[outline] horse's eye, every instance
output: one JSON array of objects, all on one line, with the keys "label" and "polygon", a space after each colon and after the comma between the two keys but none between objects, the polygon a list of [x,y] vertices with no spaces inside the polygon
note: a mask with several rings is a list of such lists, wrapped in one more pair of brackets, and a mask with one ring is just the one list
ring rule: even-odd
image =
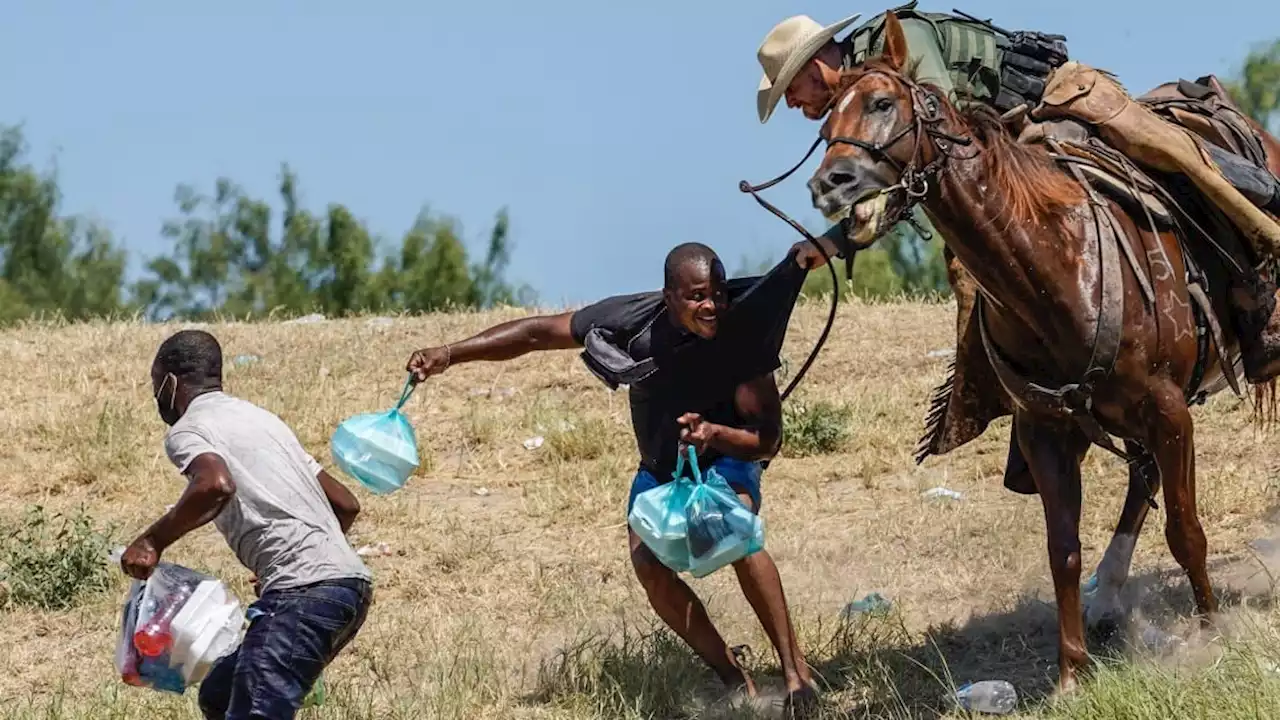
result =
[{"label": "horse's eye", "polygon": [[892,99],[888,98],[879,98],[874,104],[875,111],[886,112],[894,108],[894,103]]}]

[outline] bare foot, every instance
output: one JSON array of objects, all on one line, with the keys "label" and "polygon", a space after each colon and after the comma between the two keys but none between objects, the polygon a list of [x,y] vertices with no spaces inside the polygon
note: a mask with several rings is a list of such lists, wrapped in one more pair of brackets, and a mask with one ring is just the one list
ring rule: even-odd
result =
[{"label": "bare foot", "polygon": [[809,717],[817,708],[819,701],[819,697],[815,688],[809,684],[797,690],[790,690],[787,694],[784,706],[784,718],[798,720]]}]

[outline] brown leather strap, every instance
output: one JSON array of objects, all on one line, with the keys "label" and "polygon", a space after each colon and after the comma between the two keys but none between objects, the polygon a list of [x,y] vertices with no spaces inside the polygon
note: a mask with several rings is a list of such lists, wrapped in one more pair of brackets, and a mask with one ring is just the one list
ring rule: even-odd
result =
[{"label": "brown leather strap", "polygon": [[1107,205],[1094,196],[1089,205],[1093,219],[1090,231],[1096,242],[1100,264],[1101,293],[1091,359],[1079,382],[1067,384],[1055,389],[1044,386],[1022,377],[1005,359],[990,338],[985,317],[985,298],[980,293],[975,299],[975,310],[984,348],[999,381],[1018,407],[1024,410],[1065,418],[1074,418],[1090,441],[1126,460],[1128,455],[1119,448],[1098,422],[1093,413],[1092,394],[1096,384],[1112,373],[1117,358],[1123,329],[1124,291],[1119,247],[1120,227]]}]

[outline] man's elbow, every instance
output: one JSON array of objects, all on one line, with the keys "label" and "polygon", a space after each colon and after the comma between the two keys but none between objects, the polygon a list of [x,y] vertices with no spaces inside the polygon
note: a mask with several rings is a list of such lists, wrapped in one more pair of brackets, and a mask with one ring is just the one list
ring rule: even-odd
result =
[{"label": "man's elbow", "polygon": [[354,522],[362,510],[360,503],[353,495],[338,511],[341,520],[348,525]]},{"label": "man's elbow", "polygon": [[226,501],[230,499],[236,494],[237,488],[233,478],[228,473],[215,473],[205,485],[208,494],[219,501]]},{"label": "man's elbow", "polygon": [[770,460],[779,453],[781,445],[781,434],[762,427],[755,427],[753,431],[755,441],[750,446],[741,448],[739,459],[755,462]]},{"label": "man's elbow", "polygon": [[565,313],[558,315],[549,315],[530,318],[526,337],[531,350],[549,350],[562,349],[574,346],[578,344],[573,338],[570,324],[572,313]]}]

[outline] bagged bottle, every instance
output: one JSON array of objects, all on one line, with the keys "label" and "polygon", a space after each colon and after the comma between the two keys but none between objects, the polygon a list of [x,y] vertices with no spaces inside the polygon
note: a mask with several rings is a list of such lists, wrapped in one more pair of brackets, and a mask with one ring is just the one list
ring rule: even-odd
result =
[{"label": "bagged bottle", "polygon": [[129,685],[182,694],[186,688],[200,682],[218,659],[234,651],[240,642],[243,623],[238,601],[217,578],[172,563],[160,562],[147,581],[132,580],[121,615],[121,626],[115,653],[115,664],[122,681]]},{"label": "bagged bottle", "polygon": [[342,422],[331,437],[331,452],[334,461],[343,472],[357,480],[374,494],[389,494],[401,488],[420,464],[414,428],[400,411],[414,389],[411,376],[406,382],[399,401],[390,411],[356,415]]},{"label": "bagged bottle", "polygon": [[139,623],[133,638],[133,643],[139,653],[146,658],[155,658],[169,651],[173,644],[172,621],[195,589],[195,584],[185,582],[181,582],[169,592],[157,599],[157,607],[145,623]]},{"label": "bagged bottle", "polygon": [[[629,526],[664,565],[678,572],[689,572],[695,577],[704,577],[729,564],[764,548],[764,521],[746,507],[719,473],[711,468],[704,476],[698,466],[696,453],[692,446],[682,446],[671,481],[639,494],[628,517]],[[686,467],[691,471],[693,479],[684,476]]]}]

